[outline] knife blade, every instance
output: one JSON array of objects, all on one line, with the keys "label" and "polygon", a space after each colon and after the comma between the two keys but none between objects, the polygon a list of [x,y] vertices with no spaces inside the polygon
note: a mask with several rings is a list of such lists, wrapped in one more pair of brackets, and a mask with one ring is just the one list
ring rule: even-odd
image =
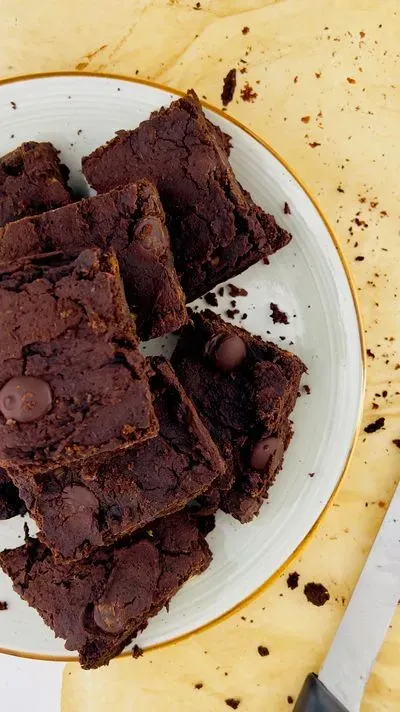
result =
[{"label": "knife blade", "polygon": [[294,708],[294,712],[358,712],[366,683],[369,678],[373,664],[382,644],[400,596],[400,483],[399,483],[375,540],[329,651],[318,676],[314,674],[308,676]]}]

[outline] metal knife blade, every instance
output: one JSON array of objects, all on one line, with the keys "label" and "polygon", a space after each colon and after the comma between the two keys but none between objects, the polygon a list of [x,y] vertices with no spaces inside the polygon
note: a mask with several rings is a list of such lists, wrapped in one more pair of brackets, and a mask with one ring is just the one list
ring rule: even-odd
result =
[{"label": "metal knife blade", "polygon": [[319,675],[311,674],[307,677],[294,707],[294,712],[359,712],[365,685],[368,679],[376,656],[382,644],[400,594],[400,481],[396,490],[344,615]]},{"label": "metal knife blade", "polygon": [[360,708],[363,692],[374,662],[382,644],[400,595],[400,483],[399,483],[376,538],[330,649],[320,671],[318,678],[333,695],[351,712],[357,712]]}]

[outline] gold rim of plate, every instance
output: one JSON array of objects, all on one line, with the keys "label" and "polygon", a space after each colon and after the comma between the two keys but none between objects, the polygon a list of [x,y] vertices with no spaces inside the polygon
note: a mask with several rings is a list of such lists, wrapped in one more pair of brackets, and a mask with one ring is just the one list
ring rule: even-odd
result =
[{"label": "gold rim of plate", "polygon": [[[276,581],[289,564],[303,551],[331,507],[336,496],[343,482],[351,461],[360,429],[365,394],[366,378],[366,350],[361,312],[351,272],[337,237],[322,209],[308,188],[290,165],[260,136],[233,117],[207,102],[201,101],[202,106],[222,117],[239,128],[258,142],[279,161],[301,187],[319,214],[330,236],[338,254],[345,272],[351,293],[357,318],[363,369],[363,379],[359,411],[353,439],[342,473],[327,503],[313,525],[292,553],[276,571],[254,591],[226,612],[193,630],[161,643],[148,646],[144,650],[148,652],[176,644],[204,631],[226,620],[239,611],[255,599]],[[0,86],[30,80],[61,77],[81,77],[104,78],[144,85],[181,97],[185,95],[183,91],[149,80],[134,78],[120,74],[72,71],[59,71],[22,75],[0,80]],[[0,648],[0,653],[36,660],[60,662],[79,662],[78,656],[36,654],[28,652]],[[123,651],[116,659],[123,657],[131,656],[131,651]]]}]

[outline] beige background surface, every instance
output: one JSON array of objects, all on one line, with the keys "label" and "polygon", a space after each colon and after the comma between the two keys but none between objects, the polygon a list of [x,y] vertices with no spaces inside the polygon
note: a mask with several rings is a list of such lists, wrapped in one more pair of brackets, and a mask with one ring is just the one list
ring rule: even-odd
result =
[{"label": "beige background surface", "polygon": [[[250,605],[221,624],[178,645],[151,653],[138,660],[115,661],[106,669],[88,673],[68,664],[64,677],[63,712],[130,712],[186,710],[191,712],[227,710],[226,698],[240,698],[239,712],[279,712],[293,708],[287,698],[296,695],[307,672],[318,669],[336,629],[400,474],[400,450],[391,442],[400,436],[399,397],[400,386],[399,321],[399,126],[400,94],[399,87],[400,3],[396,0],[202,0],[198,10],[192,0],[69,0],[67,4],[51,0],[0,0],[0,75],[4,77],[25,73],[72,69],[116,72],[152,79],[183,89],[191,87],[219,107],[222,79],[231,67],[245,67],[229,112],[260,134],[278,151],[309,186],[335,228],[355,279],[364,318],[367,346],[375,356],[367,358],[368,382],[363,426],[384,415],[385,428],[368,436],[362,431],[345,482],[313,540],[282,576]],[[363,712],[400,711],[400,615],[398,610],[374,670],[362,706]],[[318,609],[307,602],[302,589],[307,581],[323,582],[331,594],[330,602]],[[259,96],[251,103],[243,102],[239,92],[247,80]],[[285,583],[288,571],[300,572],[300,588],[291,592]],[[256,648],[267,645],[271,655],[260,657]]]}]

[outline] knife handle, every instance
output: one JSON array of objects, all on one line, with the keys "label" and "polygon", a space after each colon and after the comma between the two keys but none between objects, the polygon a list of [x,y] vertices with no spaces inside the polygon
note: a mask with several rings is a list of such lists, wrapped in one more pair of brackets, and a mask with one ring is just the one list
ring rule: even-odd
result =
[{"label": "knife handle", "polygon": [[306,678],[301,691],[294,708],[294,712],[349,712],[318,678],[318,676],[313,673]]}]

